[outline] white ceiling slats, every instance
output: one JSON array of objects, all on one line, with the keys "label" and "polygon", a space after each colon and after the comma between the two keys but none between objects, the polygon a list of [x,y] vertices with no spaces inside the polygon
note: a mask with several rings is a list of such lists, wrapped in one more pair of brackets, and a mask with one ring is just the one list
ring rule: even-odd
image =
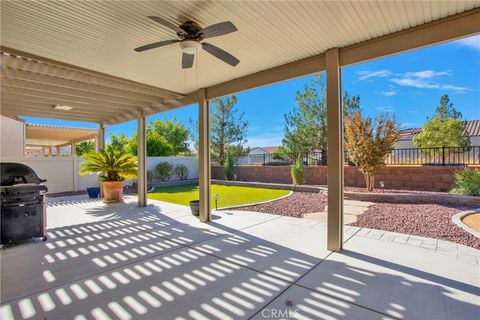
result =
[{"label": "white ceiling slats", "polygon": [[[98,122],[113,124],[136,118],[140,114],[149,114],[185,105],[194,101],[198,88],[207,88],[209,96],[214,97],[318,71],[324,61],[321,54],[333,47],[344,48],[341,61],[346,64],[372,59],[369,47],[380,37],[394,33],[479,7],[480,0],[470,1],[292,1],[37,1],[1,1],[1,38],[2,52],[9,52],[14,55],[1,54],[1,115],[22,115]],[[149,43],[177,38],[174,32],[146,17],[156,15],[178,25],[188,20],[193,20],[203,27],[224,21],[232,21],[240,31],[207,40],[239,58],[241,62],[235,67],[226,64],[200,49],[196,56],[193,69],[181,69],[181,50],[178,44],[138,53],[132,49]],[[55,103],[75,107],[69,112],[52,109]],[[390,42],[385,48],[398,48],[397,43]],[[449,34],[445,39],[452,39],[463,34]],[[424,38],[438,38],[434,31]],[[472,34],[472,27],[463,33]],[[357,44],[364,47],[356,51]],[[24,56],[32,59],[19,58],[14,56]],[[392,49],[388,54],[399,52]]]},{"label": "white ceiling slats", "polygon": [[[1,45],[123,78],[182,93],[189,93],[200,87],[207,87],[263,70],[319,54],[332,47],[342,47],[412,27],[480,6],[478,1],[289,1],[275,2],[253,1],[157,1],[153,2],[117,1],[77,1],[73,2],[51,1],[13,1],[1,3]],[[242,61],[234,68],[201,51],[198,57],[197,67],[187,71],[181,69],[181,50],[177,44],[141,53],[134,52],[133,48],[153,42],[175,38],[175,33],[146,18],[150,15],[157,15],[179,24],[190,18],[203,26],[229,20],[238,27],[239,32],[208,40],[212,43],[230,52]]]}]

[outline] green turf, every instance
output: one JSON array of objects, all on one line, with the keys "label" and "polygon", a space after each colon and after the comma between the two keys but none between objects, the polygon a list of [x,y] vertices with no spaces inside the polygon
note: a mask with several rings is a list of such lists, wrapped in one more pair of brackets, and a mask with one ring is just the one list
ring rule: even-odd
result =
[{"label": "green turf", "polygon": [[[258,188],[217,185],[212,185],[211,189],[212,199],[212,207],[215,208],[215,201],[213,198],[213,194],[218,194],[218,208],[250,204],[275,199],[286,195],[290,192],[287,190],[282,190]],[[199,199],[199,185],[191,184],[187,185],[159,187],[152,192],[148,194],[148,198],[162,201],[184,205],[189,205],[189,201]]]}]

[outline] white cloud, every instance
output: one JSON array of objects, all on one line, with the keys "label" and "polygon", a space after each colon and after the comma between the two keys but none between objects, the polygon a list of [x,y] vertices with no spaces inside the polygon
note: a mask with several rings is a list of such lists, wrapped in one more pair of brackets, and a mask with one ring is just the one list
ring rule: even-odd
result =
[{"label": "white cloud", "polygon": [[394,96],[398,94],[398,92],[397,91],[393,89],[388,89],[390,90],[378,92],[381,94],[387,97]]},{"label": "white cloud", "polygon": [[393,106],[377,106],[379,107],[375,107],[375,109],[381,112],[393,112],[395,111]]},{"label": "white cloud", "polygon": [[416,110],[409,110],[406,112],[414,114],[418,114],[419,112]]},{"label": "white cloud", "polygon": [[409,72],[405,73],[402,77],[392,78],[391,77],[390,81],[400,86],[410,87],[422,89],[435,89],[453,92],[458,93],[464,93],[468,91],[472,91],[472,89],[466,87],[458,86],[451,84],[443,84],[438,81],[443,77],[452,74],[448,71],[444,71],[424,70],[425,71]]},{"label": "white cloud", "polygon": [[404,77],[411,78],[430,79],[434,78],[439,77],[445,76],[451,74],[447,71],[441,71],[427,70],[423,70],[425,71],[411,72],[407,72]]},{"label": "white cloud", "polygon": [[358,75],[358,81],[361,81],[366,80],[370,78],[379,77],[388,77],[392,75],[391,71],[386,69],[382,70],[372,71],[359,71],[355,73]]},{"label": "white cloud", "polygon": [[391,81],[396,84],[402,86],[412,87],[419,88],[438,89],[440,85],[431,83],[422,79],[402,78],[394,78],[389,81]]},{"label": "white cloud", "polygon": [[464,46],[472,48],[476,50],[480,50],[480,35],[476,35],[478,36],[474,36],[462,39],[455,42],[456,43],[462,46]]}]

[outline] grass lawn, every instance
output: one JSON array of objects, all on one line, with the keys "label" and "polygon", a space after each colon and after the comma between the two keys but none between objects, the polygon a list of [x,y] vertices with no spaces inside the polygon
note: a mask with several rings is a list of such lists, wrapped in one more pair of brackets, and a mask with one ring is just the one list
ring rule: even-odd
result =
[{"label": "grass lawn", "polygon": [[[215,201],[213,197],[214,194],[218,194],[218,208],[250,204],[270,200],[284,196],[288,194],[289,190],[282,190],[246,187],[217,185],[211,185],[212,203],[212,208],[215,208]],[[162,201],[184,205],[189,205],[189,201],[199,199],[199,185],[191,184],[187,185],[159,187],[152,192],[148,194],[148,198]]]}]

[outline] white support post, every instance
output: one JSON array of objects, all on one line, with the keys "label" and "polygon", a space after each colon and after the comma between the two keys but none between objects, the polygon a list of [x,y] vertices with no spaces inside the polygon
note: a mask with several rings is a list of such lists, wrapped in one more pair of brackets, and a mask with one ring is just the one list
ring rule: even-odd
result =
[{"label": "white support post", "polygon": [[328,154],[327,153],[328,169],[327,177],[328,187],[328,208],[327,231],[327,249],[331,251],[341,251],[343,242],[343,192],[344,176],[343,123],[343,115],[341,85],[341,70],[339,64],[339,51],[337,47],[326,52],[327,102]]},{"label": "white support post", "polygon": [[138,146],[137,150],[138,166],[137,189],[138,187],[138,207],[145,207],[147,204],[147,192],[146,155],[146,120],[143,114],[138,117],[138,123],[137,127],[138,133]]},{"label": "white support post", "polygon": [[105,149],[105,126],[102,124],[100,124],[96,140],[96,151],[100,151]]},{"label": "white support post", "polygon": [[206,98],[206,89],[200,89],[198,98],[199,118],[199,195],[199,218],[201,222],[206,222],[210,221],[211,213],[211,192],[210,188],[211,184],[211,172],[210,149],[210,119],[209,102]]}]

